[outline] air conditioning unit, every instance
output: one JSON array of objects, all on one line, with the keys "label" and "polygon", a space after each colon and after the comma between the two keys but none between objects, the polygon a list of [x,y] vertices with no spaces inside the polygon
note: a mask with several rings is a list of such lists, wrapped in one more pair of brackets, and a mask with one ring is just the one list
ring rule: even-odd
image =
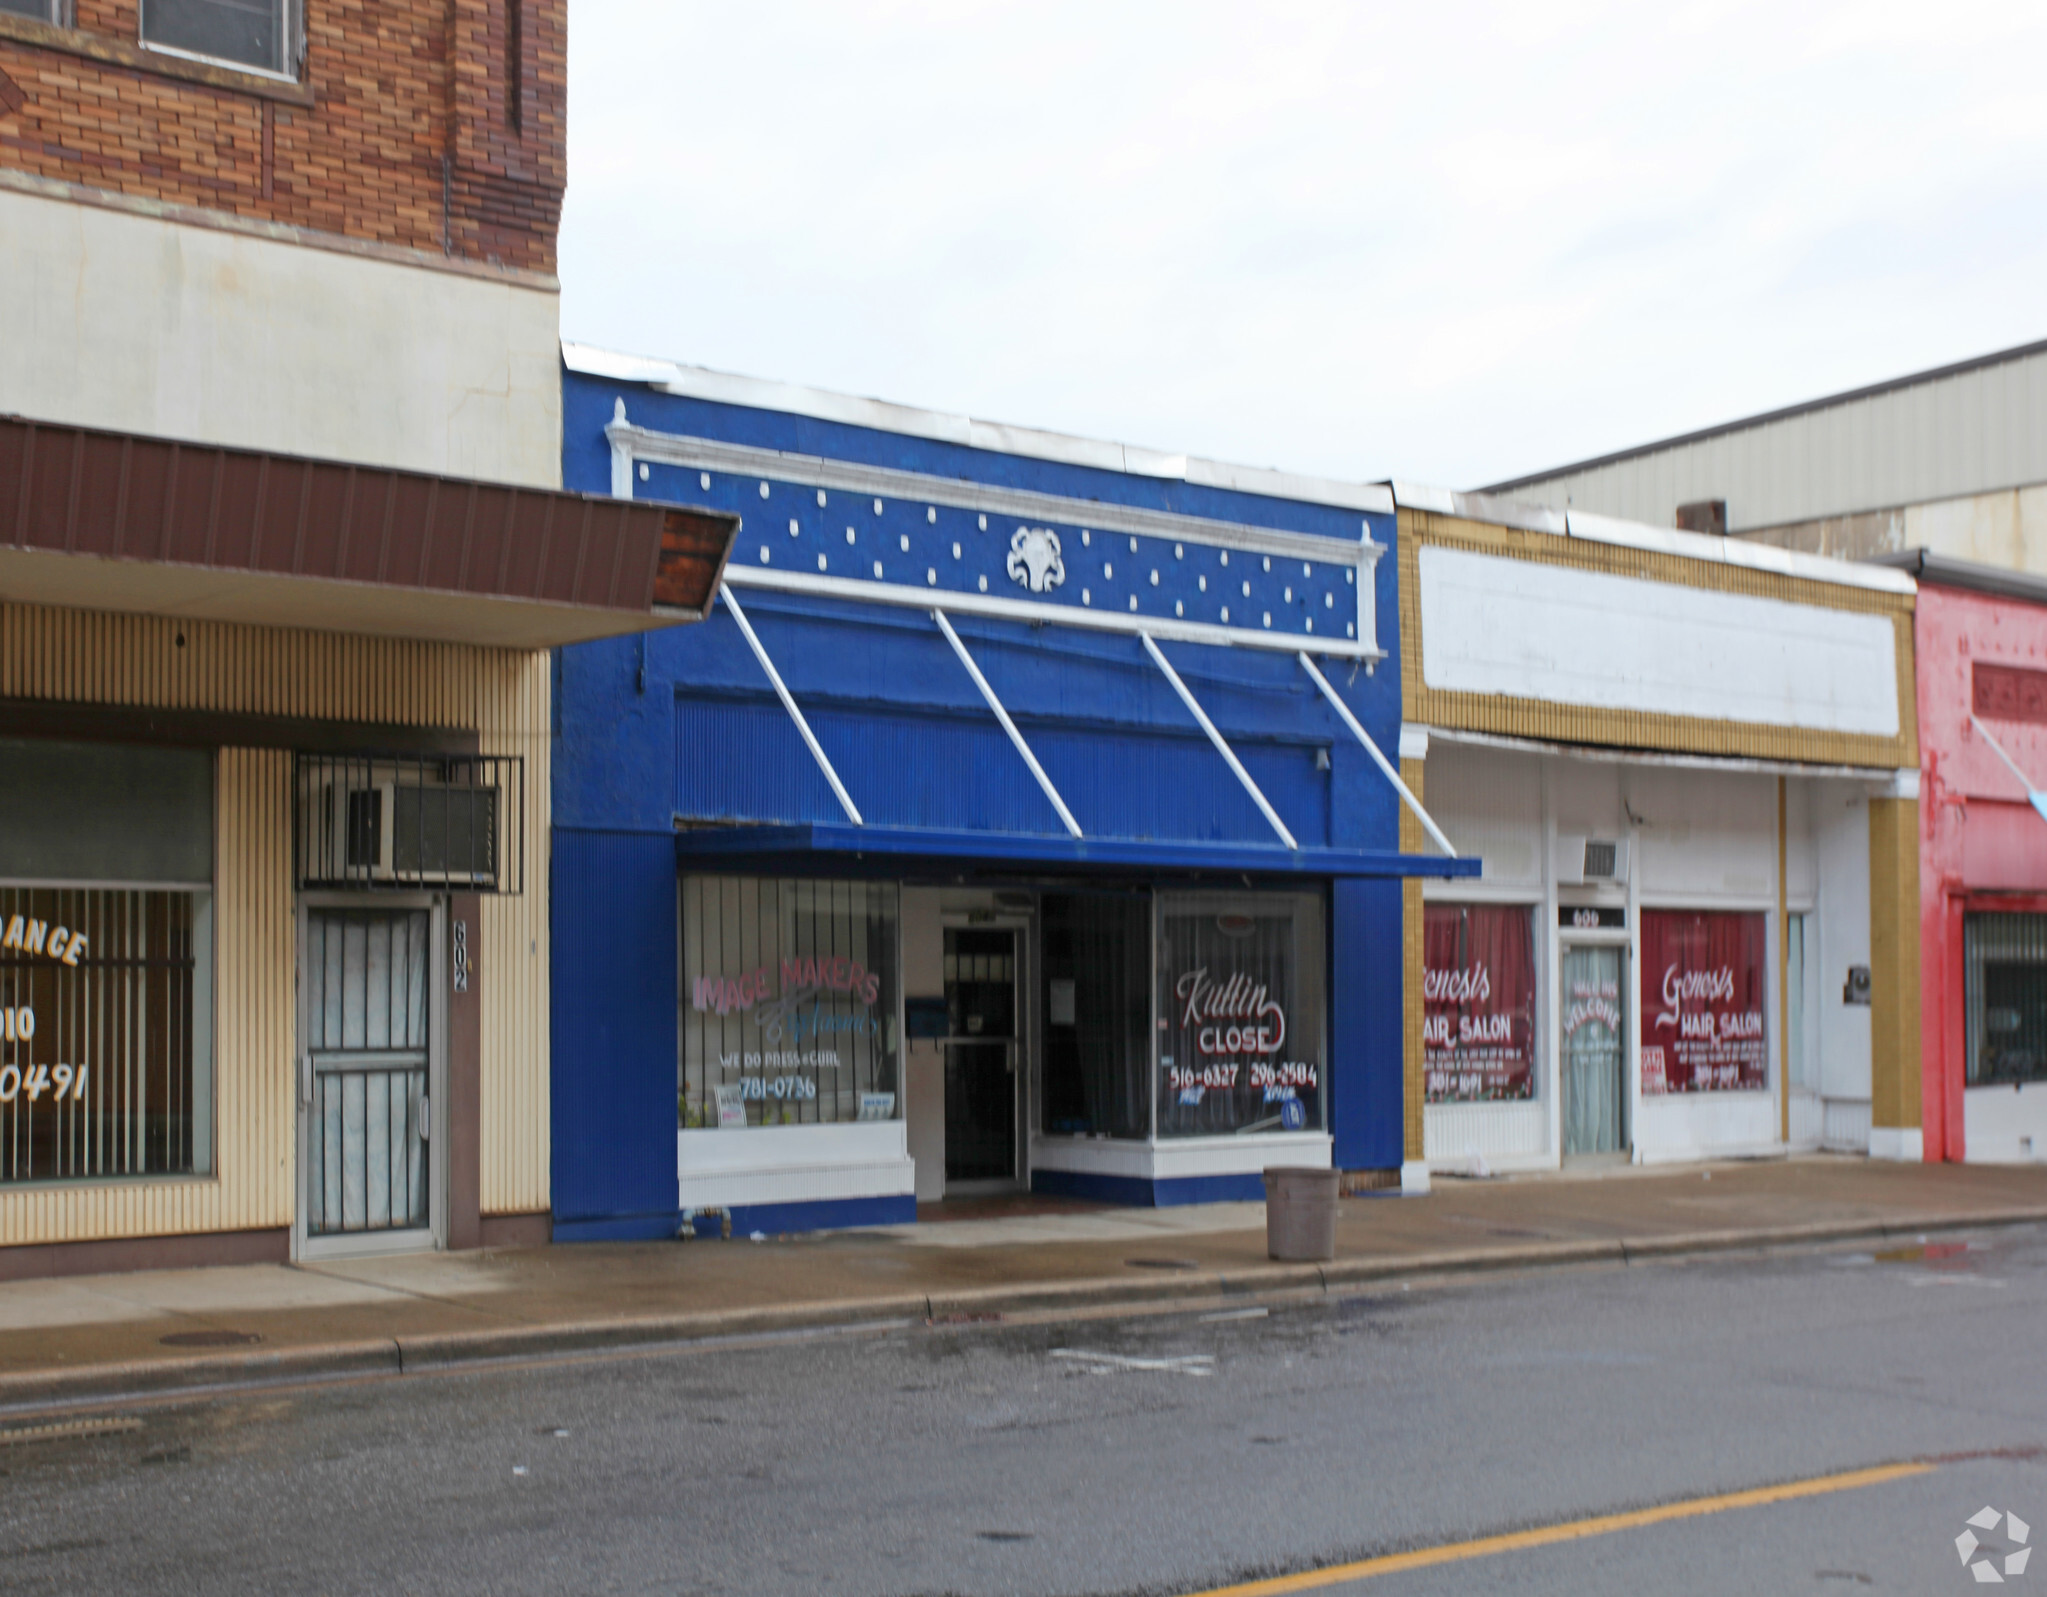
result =
[{"label": "air conditioning unit", "polygon": [[1561,884],[1596,885],[1625,883],[1628,878],[1630,840],[1624,837],[1602,838],[1586,835],[1558,834],[1555,845],[1554,864],[1556,880]]},{"label": "air conditioning unit", "polygon": [[371,780],[322,783],[308,794],[303,836],[312,851],[304,874],[316,880],[397,885],[495,887],[499,873],[499,791],[493,787],[468,787],[429,781]]}]

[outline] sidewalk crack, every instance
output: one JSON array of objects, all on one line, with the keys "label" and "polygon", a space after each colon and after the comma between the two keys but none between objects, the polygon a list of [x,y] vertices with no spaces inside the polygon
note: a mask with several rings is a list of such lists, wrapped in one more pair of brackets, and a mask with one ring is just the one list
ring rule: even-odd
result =
[{"label": "sidewalk crack", "polygon": [[348,1285],[437,1305],[467,1310],[487,1319],[504,1318],[461,1298],[430,1293],[398,1285],[362,1278],[294,1260],[289,1268]]}]

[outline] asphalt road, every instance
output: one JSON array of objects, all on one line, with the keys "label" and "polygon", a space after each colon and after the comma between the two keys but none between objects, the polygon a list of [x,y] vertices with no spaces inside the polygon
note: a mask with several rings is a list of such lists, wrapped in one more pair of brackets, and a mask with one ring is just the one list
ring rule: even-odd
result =
[{"label": "asphalt road", "polygon": [[[1990,1505],[2047,1530],[2047,1232],[1992,1233],[1882,1257],[1844,1249],[1400,1285],[1345,1301],[1218,1318],[1199,1312],[1036,1325],[917,1326],[663,1353],[314,1386],[93,1412],[131,1428],[55,1441],[0,1441],[0,1592],[1197,1593],[1234,1582],[1907,1460],[1935,1467],[1891,1482],[1312,1588],[1393,1597],[1422,1593],[1935,1592],[1978,1589],[1954,1548],[1969,1516]],[[2047,1582],[2047,1557],[2007,1583]],[[2010,1526],[1983,1539],[2001,1561]]]}]

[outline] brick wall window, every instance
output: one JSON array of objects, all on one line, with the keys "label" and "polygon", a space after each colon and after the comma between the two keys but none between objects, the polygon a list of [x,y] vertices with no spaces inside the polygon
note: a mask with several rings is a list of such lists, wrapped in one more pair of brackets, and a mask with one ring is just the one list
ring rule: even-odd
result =
[{"label": "brick wall window", "polygon": [[281,75],[292,73],[292,0],[141,0],[141,36],[146,45]]},{"label": "brick wall window", "polygon": [[0,13],[21,16],[61,26],[69,26],[71,21],[68,0],[0,0]]}]

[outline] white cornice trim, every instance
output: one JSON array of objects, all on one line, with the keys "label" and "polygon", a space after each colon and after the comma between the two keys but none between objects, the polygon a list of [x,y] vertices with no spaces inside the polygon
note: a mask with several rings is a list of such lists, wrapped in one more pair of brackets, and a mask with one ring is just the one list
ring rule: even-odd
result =
[{"label": "white cornice trim", "polygon": [[[615,420],[604,429],[616,458],[661,463],[694,470],[778,480],[805,486],[1033,520],[1052,521],[1099,531],[1171,539],[1337,565],[1352,564],[1367,573],[1385,549],[1360,525],[1355,541],[1272,529],[1175,513],[980,484],[957,479],[660,432]],[[615,470],[613,492],[617,495],[619,479]]]},{"label": "white cornice trim", "polygon": [[1830,585],[1901,594],[1916,594],[1917,584],[1908,574],[1892,568],[1851,563],[1755,542],[1742,537],[1710,535],[1652,526],[1576,510],[1563,511],[1483,493],[1466,493],[1396,480],[1390,490],[1400,508],[1717,564],[1737,566]]},{"label": "white cornice trim", "polygon": [[1890,796],[1902,796],[1907,784],[1916,792],[1918,772],[1915,768],[1866,767],[1608,747],[1565,743],[1439,727],[1423,728],[1424,736],[1447,744],[1498,749],[1600,764],[1619,764],[1740,773],[1854,780],[1880,787]]},{"label": "white cornice trim", "polygon": [[967,615],[1130,635],[1149,634],[1155,638],[1224,647],[1245,647],[1375,662],[1386,657],[1383,651],[1363,643],[1290,632],[1256,631],[1191,622],[1155,615],[1069,606],[1051,606],[998,596],[796,572],[780,568],[743,565],[735,561],[725,571],[725,580],[734,585],[857,602],[885,604],[925,611],[941,608],[951,615]]},{"label": "white cornice trim", "polygon": [[1388,485],[1348,482],[1218,461],[972,418],[628,354],[565,340],[561,349],[567,369],[580,374],[644,384],[663,393],[803,416],[1012,455],[1370,513],[1393,514],[1394,496]]}]

